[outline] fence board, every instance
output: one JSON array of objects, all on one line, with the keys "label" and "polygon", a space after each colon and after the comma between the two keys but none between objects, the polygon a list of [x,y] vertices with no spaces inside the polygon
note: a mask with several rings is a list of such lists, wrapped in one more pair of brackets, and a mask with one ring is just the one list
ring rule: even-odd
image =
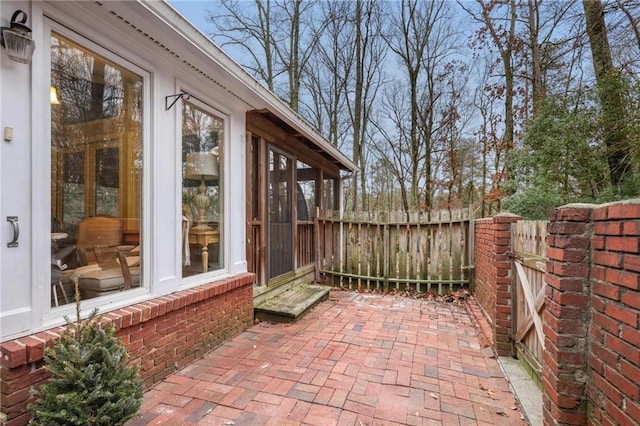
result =
[{"label": "fence board", "polygon": [[[317,264],[321,276],[332,283],[353,289],[370,290],[409,289],[419,292],[428,291],[442,293],[470,283],[470,264],[473,258],[469,230],[472,226],[472,215],[468,209],[462,211],[412,212],[408,215],[403,212],[346,213],[341,218],[336,211],[318,210],[317,239],[324,249],[315,251],[318,255]],[[342,259],[339,266],[334,259]],[[335,237],[330,239],[327,235]]]},{"label": "fence board", "polygon": [[518,355],[529,365],[531,370],[540,380],[541,374],[542,357],[544,350],[544,337],[542,327],[542,315],[545,305],[546,235],[546,221],[529,221],[521,220],[511,225],[512,256],[515,269],[513,290],[514,324],[515,333],[513,337]]}]

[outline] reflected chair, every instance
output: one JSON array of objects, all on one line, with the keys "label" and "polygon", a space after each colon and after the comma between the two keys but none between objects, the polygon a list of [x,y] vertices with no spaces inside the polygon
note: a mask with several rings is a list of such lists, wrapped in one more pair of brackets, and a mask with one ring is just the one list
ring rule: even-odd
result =
[{"label": "reflected chair", "polygon": [[79,285],[83,299],[95,297],[115,293],[135,287],[139,286],[140,280],[140,246],[124,245],[116,246],[99,246],[94,248],[94,255],[97,261],[98,268],[85,272],[78,279]]},{"label": "reflected chair", "polygon": [[90,217],[82,220],[79,226],[76,244],[80,265],[84,266],[97,263],[94,249],[101,246],[108,247],[114,247],[122,244],[123,233],[122,222],[119,218],[96,216],[98,217]]},{"label": "reflected chair", "polygon": [[76,246],[80,267],[69,271],[67,279],[77,278],[82,298],[85,299],[113,293],[139,285],[140,279],[140,255],[139,248],[132,245],[122,245],[123,231],[121,219],[109,217],[91,217],[83,220],[79,225]]}]

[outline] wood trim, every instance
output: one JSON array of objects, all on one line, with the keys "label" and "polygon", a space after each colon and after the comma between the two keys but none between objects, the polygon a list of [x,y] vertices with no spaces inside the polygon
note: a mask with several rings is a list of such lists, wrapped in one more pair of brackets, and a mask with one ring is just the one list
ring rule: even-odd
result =
[{"label": "wood trim", "polygon": [[258,183],[259,189],[257,193],[261,197],[261,201],[258,204],[258,216],[262,225],[260,229],[259,256],[259,272],[258,276],[260,285],[267,285],[268,281],[266,264],[267,222],[267,213],[265,197],[266,197],[267,149],[267,145],[264,139],[258,137],[258,153],[257,157],[258,161],[257,171],[258,175]]},{"label": "wood trim", "polygon": [[314,151],[295,137],[289,134],[284,130],[257,112],[248,112],[246,116],[246,125],[248,130],[262,137],[285,151],[294,155],[295,159],[305,162],[310,166],[325,170],[331,177],[337,178],[341,175],[339,167],[319,153],[323,151]]},{"label": "wood trim", "polygon": [[252,271],[255,259],[254,256],[254,245],[252,228],[253,216],[253,177],[255,173],[253,162],[253,135],[249,132],[245,132],[245,169],[246,173],[245,190],[245,206],[246,222],[245,226],[246,244],[246,256],[249,272],[257,273],[257,271]]}]

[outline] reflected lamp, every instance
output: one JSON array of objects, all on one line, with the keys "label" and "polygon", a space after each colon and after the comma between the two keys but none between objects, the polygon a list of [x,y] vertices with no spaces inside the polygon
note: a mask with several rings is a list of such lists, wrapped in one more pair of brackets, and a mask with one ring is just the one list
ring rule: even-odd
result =
[{"label": "reflected lamp", "polygon": [[53,105],[59,105],[60,103],[58,96],[57,88],[55,86],[51,86],[50,89],[50,104]]},{"label": "reflected lamp", "polygon": [[194,205],[197,207],[198,215],[195,228],[209,228],[206,217],[211,204],[211,199],[206,193],[207,187],[204,180],[210,180],[217,179],[219,175],[218,159],[216,154],[212,152],[193,152],[186,155],[186,167],[185,176],[187,179],[200,180],[201,183],[198,189],[198,193],[194,196]]}]

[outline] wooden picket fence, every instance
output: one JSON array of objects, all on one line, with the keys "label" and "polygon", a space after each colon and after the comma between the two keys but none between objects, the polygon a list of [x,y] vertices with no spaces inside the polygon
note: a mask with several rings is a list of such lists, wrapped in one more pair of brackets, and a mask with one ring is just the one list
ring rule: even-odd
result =
[{"label": "wooden picket fence", "polygon": [[533,377],[541,384],[542,362],[544,347],[543,316],[546,300],[545,296],[546,290],[545,276],[546,266],[546,237],[547,221],[521,220],[511,224],[511,234],[512,250],[510,254],[513,260],[514,269],[512,290],[513,324],[513,340],[518,358],[523,359],[530,368]]},{"label": "wooden picket fence", "polygon": [[345,213],[341,216],[339,212],[328,210],[318,210],[316,217],[316,268],[318,279],[330,284],[351,289],[374,291],[407,290],[442,294],[464,287],[470,287],[472,277],[474,225],[473,208],[452,211],[424,212],[385,212]]}]

